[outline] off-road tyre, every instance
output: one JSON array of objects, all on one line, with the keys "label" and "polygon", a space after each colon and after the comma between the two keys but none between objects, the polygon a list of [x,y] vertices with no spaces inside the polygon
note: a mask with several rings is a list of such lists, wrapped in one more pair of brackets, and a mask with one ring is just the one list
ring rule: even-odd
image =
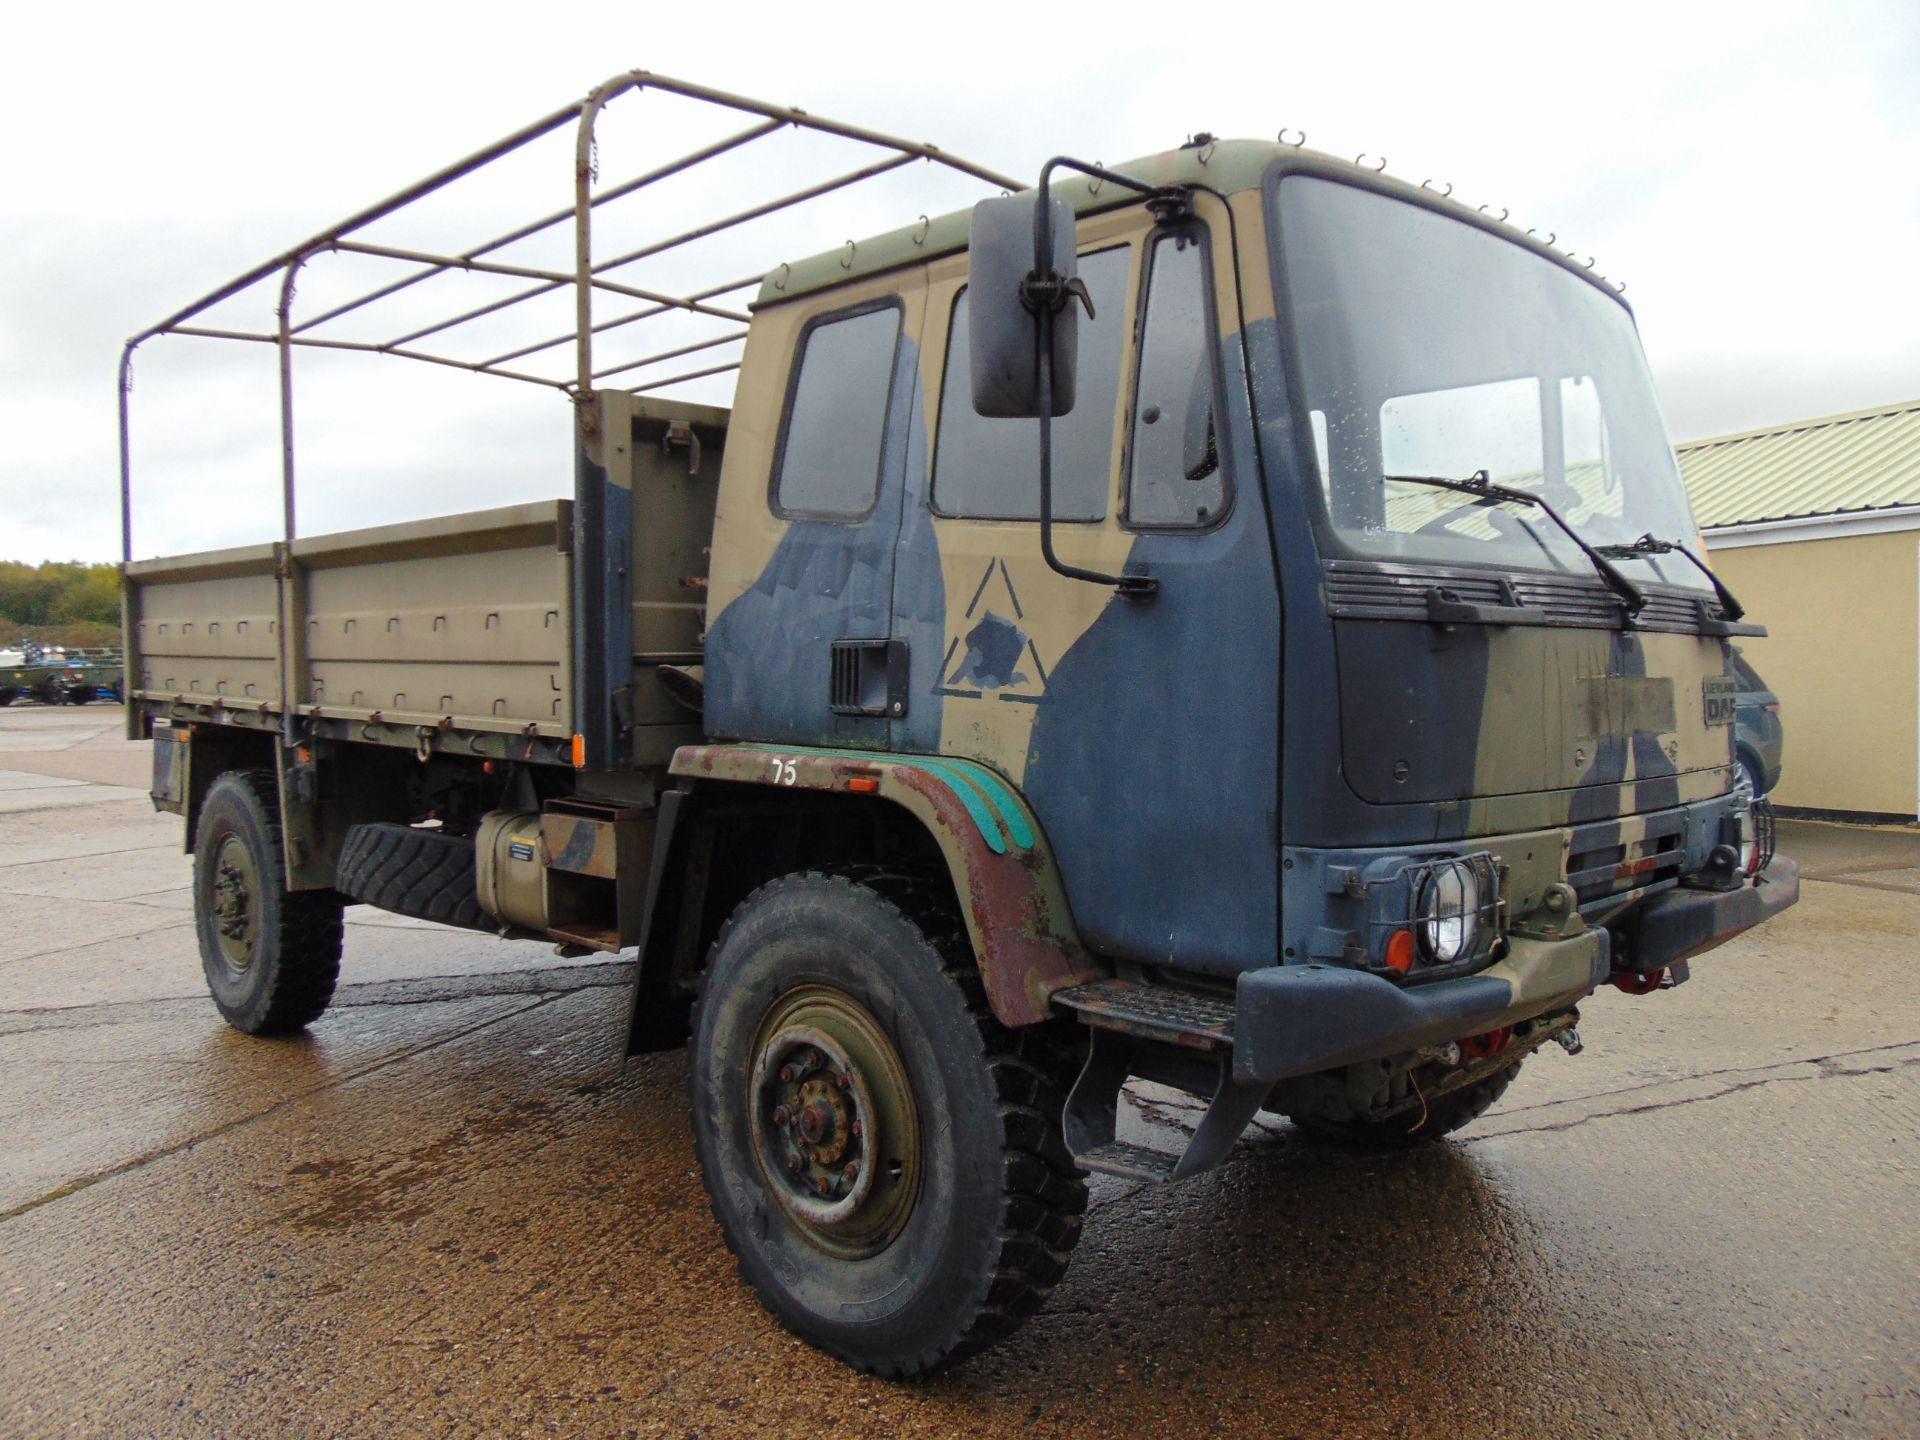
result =
[{"label": "off-road tyre", "polygon": [[1352,1119],[1340,1121],[1314,1116],[1289,1116],[1293,1123],[1314,1135],[1366,1148],[1383,1149],[1409,1148],[1449,1135],[1478,1119],[1502,1097],[1525,1061],[1519,1060],[1474,1083],[1439,1096],[1428,1103],[1379,1120]]},{"label": "off-road tyre", "polygon": [[345,838],[337,865],[335,887],[343,895],[387,911],[457,927],[491,931],[499,926],[481,907],[477,891],[475,841],[471,838],[398,824],[374,823],[352,826]]},{"label": "off-road tyre", "polygon": [[[275,776],[269,769],[223,773],[211,786],[201,809],[195,835],[193,891],[196,929],[210,992],[223,1017],[238,1030],[255,1035],[288,1034],[308,1026],[327,1009],[337,981],[343,940],[341,897],[330,891],[288,891]],[[240,883],[224,872],[230,869],[244,873]],[[232,895],[246,892],[236,908]]]},{"label": "off-road tyre", "polygon": [[[799,872],[762,885],[735,908],[711,948],[694,1013],[689,1077],[696,1151],[715,1217],[744,1277],[782,1325],[812,1345],[863,1371],[894,1379],[927,1375],[957,1363],[1011,1333],[1059,1284],[1081,1231],[1088,1189],[1062,1138],[1061,1117],[1073,1067],[1072,1030],[1046,1025],[1009,1030],[990,1014],[966,932],[945,880],[862,868],[831,873]],[[765,1094],[754,1089],[768,1025],[801,995],[849,997],[877,1021],[896,1052],[919,1118],[918,1187],[896,1233],[873,1253],[833,1254],[793,1213],[763,1148]],[[877,1172],[894,1170],[881,1140],[864,1157]]]}]

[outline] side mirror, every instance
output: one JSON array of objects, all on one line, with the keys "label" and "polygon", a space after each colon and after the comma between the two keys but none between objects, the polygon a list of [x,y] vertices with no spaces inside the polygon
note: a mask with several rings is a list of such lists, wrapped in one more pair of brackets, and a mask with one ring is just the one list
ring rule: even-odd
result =
[{"label": "side mirror", "polygon": [[[1040,416],[1038,350],[1039,318],[1026,299],[1024,284],[1037,267],[1035,219],[1039,196],[1030,192],[981,201],[972,210],[967,301],[970,333],[970,370],[975,411],[988,418],[1036,418]],[[1065,416],[1074,407],[1078,301],[1068,294],[1052,318],[1052,416]],[[1049,198],[1053,272],[1063,284],[1076,278],[1074,210],[1064,198]]]}]

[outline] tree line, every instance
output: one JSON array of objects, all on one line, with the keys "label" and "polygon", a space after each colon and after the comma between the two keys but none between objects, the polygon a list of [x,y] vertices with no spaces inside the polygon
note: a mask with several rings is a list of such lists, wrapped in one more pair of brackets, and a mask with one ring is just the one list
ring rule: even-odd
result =
[{"label": "tree line", "polygon": [[53,644],[93,646],[119,643],[120,581],[117,565],[74,562],[47,562],[37,565],[0,560],[0,647],[9,647],[22,637]]}]

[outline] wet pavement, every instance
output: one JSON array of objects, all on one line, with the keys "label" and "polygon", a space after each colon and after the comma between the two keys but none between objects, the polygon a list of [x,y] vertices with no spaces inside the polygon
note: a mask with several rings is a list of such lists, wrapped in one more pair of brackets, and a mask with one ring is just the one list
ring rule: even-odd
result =
[{"label": "wet pavement", "polygon": [[[1639,1000],[1606,991],[1585,1008],[1583,1056],[1534,1056],[1498,1108],[1452,1142],[1390,1157],[1345,1154],[1266,1116],[1227,1166],[1174,1188],[1101,1181],[1072,1273],[1015,1341],[932,1383],[894,1387],[849,1373],[782,1333],[742,1287],[706,1209],[687,1128],[681,1056],[622,1060],[626,969],[351,909],[342,990],[304,1039],[256,1041],[225,1028],[203,995],[176,819],[149,810],[144,747],[119,740],[117,709],[0,712],[0,1436],[901,1435],[1887,1436],[1920,1434],[1920,1005],[1907,976],[1920,951],[1920,834],[1786,825],[1781,848],[1810,860],[1801,906],[1700,963],[1688,986]],[[1190,1120],[1167,1096],[1141,1096],[1128,1122],[1138,1132]]]}]

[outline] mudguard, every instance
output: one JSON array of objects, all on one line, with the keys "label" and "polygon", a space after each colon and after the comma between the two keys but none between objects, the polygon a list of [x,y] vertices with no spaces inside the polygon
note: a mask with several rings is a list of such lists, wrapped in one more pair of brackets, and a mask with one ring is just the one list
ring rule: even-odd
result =
[{"label": "mudguard", "polygon": [[999,1021],[1013,1027],[1046,1020],[1053,992],[1103,975],[1079,942],[1055,860],[1028,806],[1002,777],[979,763],[952,757],[925,757],[781,745],[698,745],[679,748],[669,769],[679,777],[870,796],[905,808],[923,824],[945,856],[968,928],[989,1004]]}]

